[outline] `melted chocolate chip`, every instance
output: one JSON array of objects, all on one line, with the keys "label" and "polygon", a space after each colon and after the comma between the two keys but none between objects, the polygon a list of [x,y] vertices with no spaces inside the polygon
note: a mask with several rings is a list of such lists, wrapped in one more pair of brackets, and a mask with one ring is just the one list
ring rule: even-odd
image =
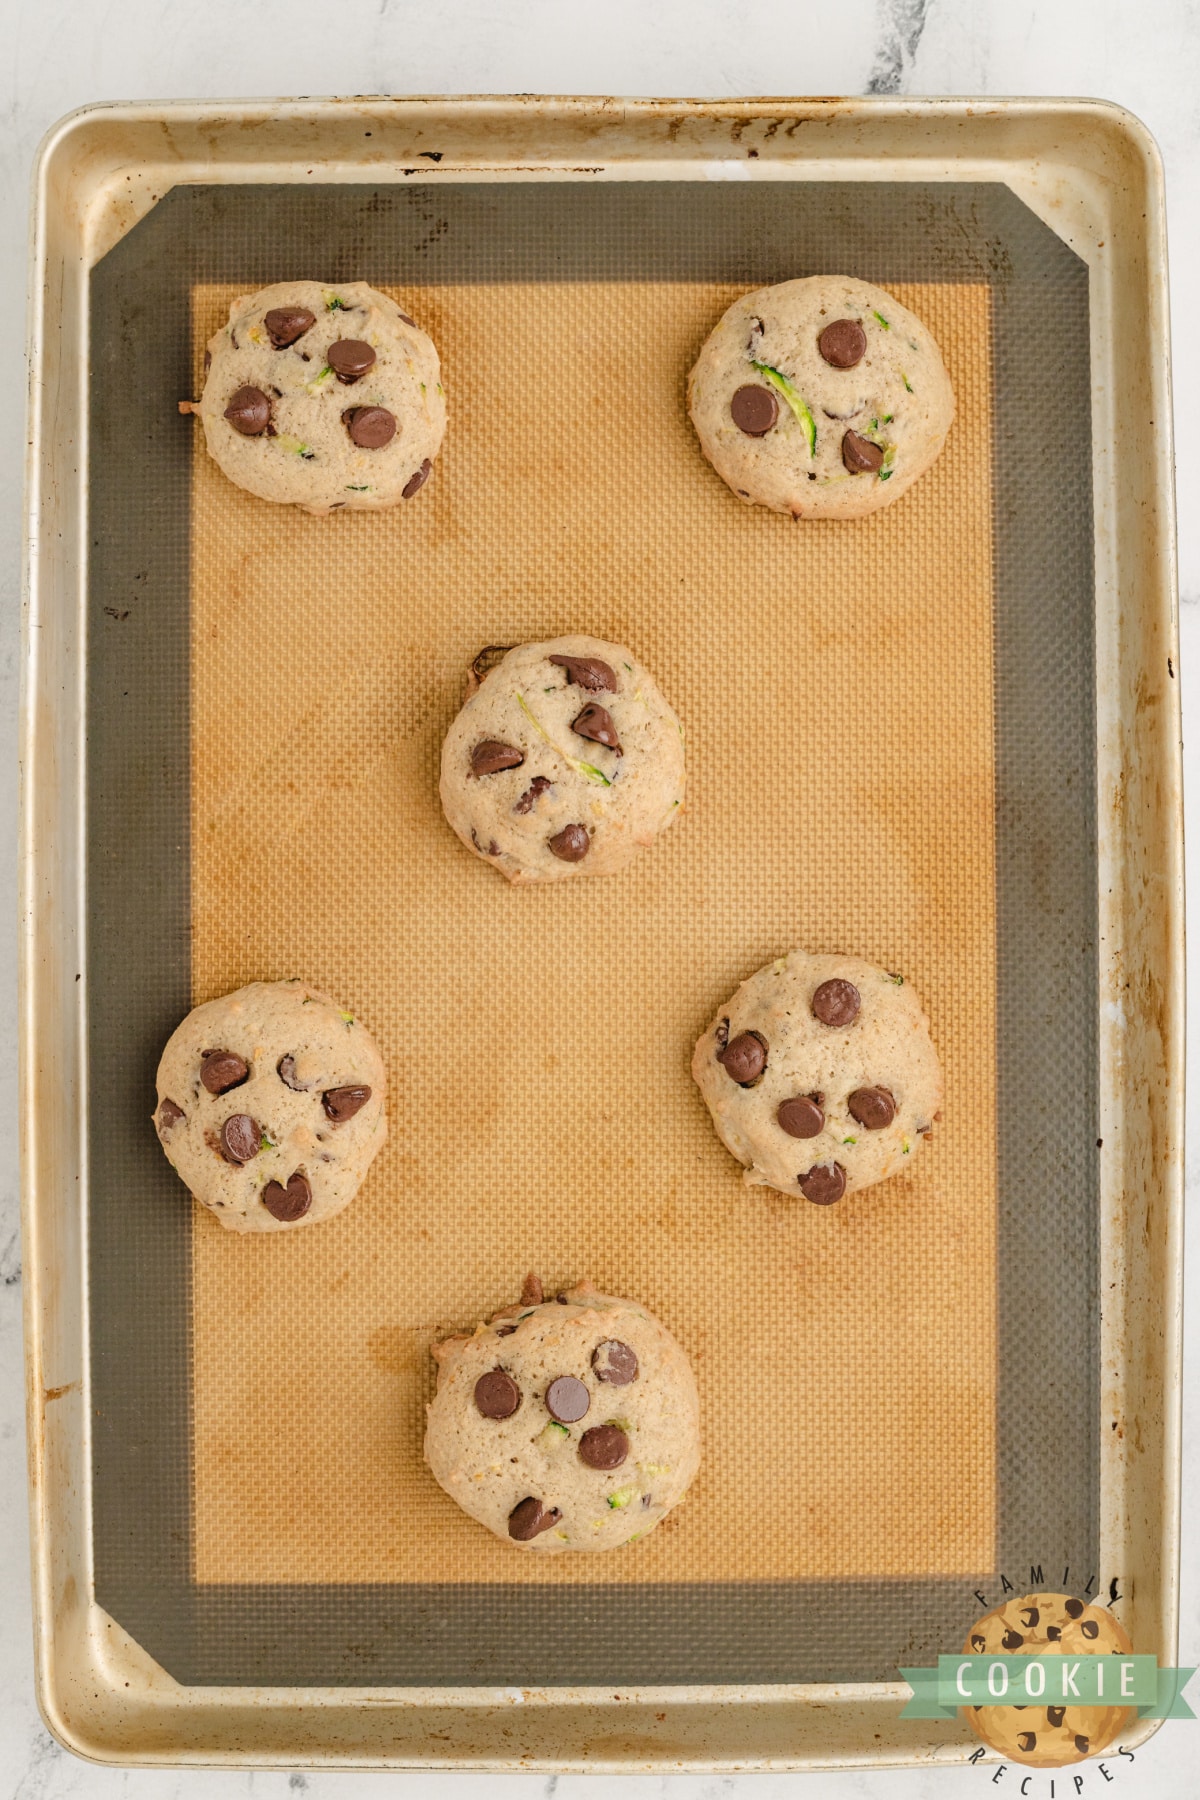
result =
[{"label": "melted chocolate chip", "polygon": [[279,1222],[292,1223],[304,1216],[310,1209],[312,1202],[311,1188],[304,1174],[296,1171],[289,1179],[286,1186],[275,1180],[267,1182],[262,1192],[262,1201],[269,1213]]},{"label": "melted chocolate chip", "polygon": [[1029,1753],[1033,1751],[1036,1745],[1036,1734],[1031,1731],[1023,1731],[1017,1735],[1016,1743],[1019,1750],[1024,1753]]},{"label": "melted chocolate chip", "polygon": [[588,1390],[583,1382],[572,1376],[561,1376],[554,1379],[547,1388],[545,1399],[546,1408],[552,1419],[565,1424],[574,1423],[583,1417],[589,1409],[590,1397]]},{"label": "melted chocolate chip", "polygon": [[834,1204],[844,1195],[846,1184],[845,1171],[840,1164],[834,1162],[817,1165],[798,1176],[799,1186],[806,1199],[815,1204],[822,1205]]},{"label": "melted chocolate chip", "polygon": [[429,478],[432,468],[431,460],[426,458],[409,479],[402,490],[402,499],[412,498],[425,484]]},{"label": "melted chocolate chip", "polygon": [[493,838],[485,847],[481,842],[476,832],[472,828],[471,837],[474,846],[481,854],[491,857],[498,857],[501,853],[501,847]]},{"label": "melted chocolate chip", "polygon": [[280,1078],[288,1088],[295,1092],[303,1092],[308,1091],[317,1084],[313,1082],[302,1082],[297,1078],[294,1055],[287,1054],[281,1058],[277,1066],[277,1072]]},{"label": "melted chocolate chip", "polygon": [[541,775],[534,777],[531,784],[514,804],[512,811],[518,814],[528,814],[533,810],[539,797],[553,785],[550,779]]},{"label": "melted chocolate chip", "polygon": [[348,1085],[324,1091],[321,1102],[326,1116],[336,1124],[343,1123],[354,1117],[371,1098],[372,1088],[364,1085]]},{"label": "melted chocolate chip", "polygon": [[1070,1619],[1079,1619],[1085,1610],[1085,1603],[1074,1596],[1065,1601],[1065,1610]]},{"label": "melted chocolate chip", "polygon": [[605,1340],[596,1347],[591,1358],[591,1364],[597,1379],[612,1385],[621,1386],[630,1384],[637,1378],[639,1371],[638,1357],[632,1347],[619,1340]]},{"label": "melted chocolate chip", "polygon": [[270,422],[270,403],[266,394],[256,387],[247,385],[241,387],[234,392],[224,412],[224,417],[240,435],[255,436],[265,433]]},{"label": "melted chocolate chip", "polygon": [[562,1515],[557,1507],[546,1508],[541,1500],[531,1496],[521,1500],[509,1515],[508,1526],[509,1537],[517,1541],[530,1541],[557,1523]]},{"label": "melted chocolate chip", "polygon": [[512,1416],[519,1408],[521,1401],[520,1390],[511,1375],[503,1369],[493,1368],[480,1376],[475,1384],[474,1393],[475,1404],[481,1415],[488,1419],[502,1420]]},{"label": "melted chocolate chip", "polygon": [[598,1470],[610,1470],[623,1465],[629,1452],[629,1440],[624,1430],[611,1422],[588,1429],[581,1437],[579,1448],[580,1459],[588,1466]]},{"label": "melted chocolate chip", "polygon": [[542,1282],[536,1273],[531,1271],[525,1276],[521,1292],[520,1301],[521,1306],[534,1306],[542,1304],[544,1299],[544,1291]]},{"label": "melted chocolate chip", "polygon": [[513,746],[494,739],[485,739],[475,745],[471,752],[470,759],[471,771],[477,778],[520,766],[524,761],[524,752]]},{"label": "melted chocolate chip", "polygon": [[1084,1620],[1080,1627],[1082,1635],[1089,1640],[1095,1640],[1099,1634],[1099,1623],[1093,1620]]},{"label": "melted chocolate chip", "polygon": [[875,472],[880,468],[884,459],[884,451],[882,447],[852,430],[847,430],[842,439],[842,459],[845,467],[850,473]]},{"label": "melted chocolate chip", "polygon": [[568,685],[573,684],[591,692],[608,691],[616,693],[617,689],[616,675],[610,665],[598,658],[578,657],[556,654],[548,658],[550,664],[567,670]]},{"label": "melted chocolate chip", "polygon": [[873,1131],[882,1129],[892,1124],[896,1116],[896,1104],[893,1096],[888,1089],[880,1087],[865,1087],[854,1090],[848,1097],[847,1106],[852,1116],[864,1129]]},{"label": "melted chocolate chip", "polygon": [[360,340],[338,339],[331,343],[326,352],[326,360],[341,383],[349,385],[362,378],[374,365],[377,359],[375,350],[368,344]]},{"label": "melted chocolate chip", "polygon": [[223,1155],[231,1163],[241,1165],[250,1161],[258,1154],[261,1147],[262,1131],[257,1121],[247,1115],[234,1114],[224,1121],[220,1133],[220,1141]]},{"label": "melted chocolate chip", "polygon": [[186,1114],[175,1102],[168,1098],[164,1098],[160,1104],[158,1111],[157,1126],[161,1135],[171,1131],[175,1125],[186,1119]]},{"label": "melted chocolate chip", "polygon": [[1010,1628],[1005,1631],[1002,1640],[1002,1646],[1005,1651],[1014,1652],[1022,1647],[1025,1640],[1023,1635]]},{"label": "melted chocolate chip", "polygon": [[777,1121],[781,1128],[791,1136],[800,1139],[810,1139],[818,1135],[824,1127],[825,1117],[821,1104],[814,1095],[792,1097],[782,1102],[777,1111]]},{"label": "melted chocolate chip", "polygon": [[315,315],[304,307],[282,307],[273,309],[266,313],[264,321],[271,344],[276,350],[291,346],[315,324]]},{"label": "melted chocolate chip", "polygon": [[582,709],[572,723],[572,730],[583,738],[614,750],[619,756],[623,753],[614,722],[608,710],[597,703],[591,702]]},{"label": "melted chocolate chip", "polygon": [[733,395],[730,404],[730,411],[734,423],[746,436],[764,437],[776,424],[778,417],[778,402],[773,392],[767,387],[753,382],[739,387]]},{"label": "melted chocolate chip", "polygon": [[1049,1706],[1047,1710],[1047,1722],[1053,1728],[1061,1728],[1065,1715],[1065,1707],[1059,1706]]},{"label": "melted chocolate chip", "polygon": [[416,328],[416,322],[407,314],[397,309],[398,316],[402,322],[411,327]]},{"label": "melted chocolate chip", "polygon": [[547,846],[553,855],[559,859],[569,863],[580,863],[589,852],[591,840],[585,828],[576,822],[567,825],[547,840]]},{"label": "melted chocolate chip", "polygon": [[861,1005],[859,990],[850,981],[834,978],[820,984],[814,992],[811,1003],[811,1011],[820,1022],[832,1027],[848,1026],[857,1018]]},{"label": "melted chocolate chip", "polygon": [[357,447],[369,449],[378,449],[387,445],[395,435],[397,427],[395,417],[388,409],[378,406],[351,408],[343,415],[351,439]]},{"label": "melted chocolate chip", "polygon": [[517,1329],[516,1325],[509,1323],[500,1326],[496,1328],[496,1335],[500,1337],[505,1337],[514,1334]]},{"label": "melted chocolate chip", "polygon": [[201,1083],[209,1093],[216,1096],[243,1084],[249,1077],[249,1064],[240,1056],[221,1048],[203,1052],[201,1066]]},{"label": "melted chocolate chip", "polygon": [[750,1030],[741,1033],[729,1040],[717,1055],[717,1059],[731,1079],[743,1087],[752,1086],[760,1079],[767,1065],[768,1046],[764,1037],[756,1031]]},{"label": "melted chocolate chip", "polygon": [[823,329],[818,338],[818,349],[823,359],[833,367],[844,370],[856,366],[865,354],[867,346],[866,332],[858,321],[844,318],[832,322]]}]

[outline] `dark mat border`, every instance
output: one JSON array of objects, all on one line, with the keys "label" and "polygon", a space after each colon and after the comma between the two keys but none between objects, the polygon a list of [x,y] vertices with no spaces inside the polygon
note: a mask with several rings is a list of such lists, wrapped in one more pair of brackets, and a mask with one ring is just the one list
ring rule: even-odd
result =
[{"label": "dark mat border", "polygon": [[[1096,786],[1087,268],[1002,184],[647,183],[175,188],[92,272],[88,646],[89,1253],[96,1598],[180,1683],[281,1685],[610,1685],[884,1680],[960,1641],[978,1587],[1070,1566],[1072,1587],[1097,1574],[1099,1462]],[[190,1570],[190,1211],[148,1128],[158,1048],[190,1004],[188,669],[190,424],[173,407],[191,389],[189,291],[198,279],[258,285],[317,272],[332,281],[722,280],[750,285],[840,267],[881,282],[987,280],[993,293],[995,380],[997,838],[1000,995],[999,1520],[997,1569],[954,1580],[657,1585],[628,1589],[504,1585],[196,1586]]]}]

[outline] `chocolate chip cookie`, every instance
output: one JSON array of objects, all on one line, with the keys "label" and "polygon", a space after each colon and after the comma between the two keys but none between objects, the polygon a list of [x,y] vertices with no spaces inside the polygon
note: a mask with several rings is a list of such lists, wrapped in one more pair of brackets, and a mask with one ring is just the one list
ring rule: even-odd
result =
[{"label": "chocolate chip cookie", "polygon": [[954,417],[954,397],[938,347],[922,322],[884,290],[847,276],[814,276],[752,291],[733,303],[709,336],[689,377],[687,403],[705,455],[739,499],[800,518],[861,518],[898,499],[930,466],[941,452]]},{"label": "chocolate chip cookie", "polygon": [[[1035,1593],[1010,1600],[983,1617],[968,1634],[963,1646],[964,1654],[1048,1656],[1111,1653],[1129,1655],[1133,1647],[1124,1629],[1107,1608],[1064,1594]],[[1010,1759],[1034,1767],[1060,1767],[1099,1753],[1119,1736],[1133,1718],[1134,1709],[1127,1706],[1086,1706],[1050,1703],[1044,1705],[964,1707],[960,1710],[980,1739]]]},{"label": "chocolate chip cookie", "polygon": [[466,701],[443,742],[440,793],[447,820],[465,845],[514,884],[617,873],[676,820],[683,807],[685,777],[682,727],[654,680],[629,649],[583,635],[484,652],[472,672]]},{"label": "chocolate chip cookie", "polygon": [[698,1397],[692,1370],[683,1350],[662,1324],[637,1303],[600,1294],[586,1281],[546,1302],[538,1278],[530,1276],[519,1305],[504,1308],[469,1336],[453,1337],[433,1347],[438,1364],[437,1391],[429,1409],[424,1455],[438,1483],[467,1513],[505,1541],[533,1553],[607,1550],[643,1537],[678,1503],[696,1473],[700,1454]]},{"label": "chocolate chip cookie", "polygon": [[908,980],[857,958],[795,951],[771,963],[744,982],[697,1043],[691,1067],[722,1141],[746,1168],[745,1180],[823,1206],[908,1168],[940,1116],[944,1084],[926,1016]]},{"label": "chocolate chip cookie", "polygon": [[380,509],[414,497],[426,485],[444,433],[446,410],[438,356],[432,341],[392,299],[361,282],[325,285],[310,280],[281,283],[233,302],[228,323],[210,340],[204,391],[198,407],[209,451],[231,481],[266,500],[295,504],[316,515],[339,509]]},{"label": "chocolate chip cookie", "polygon": [[287,1230],[329,1219],[351,1202],[386,1136],[384,1065],[372,1037],[354,1015],[300,980],[254,984],[196,1007],[169,1038],[159,1065],[154,1123],[165,1154],[192,1193],[228,1229],[239,1232]]}]

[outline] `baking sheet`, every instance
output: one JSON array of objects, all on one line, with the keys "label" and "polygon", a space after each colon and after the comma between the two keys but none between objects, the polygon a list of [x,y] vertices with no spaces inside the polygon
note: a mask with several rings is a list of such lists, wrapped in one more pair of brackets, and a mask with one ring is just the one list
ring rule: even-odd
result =
[{"label": "baking sheet", "polygon": [[[1064,1057],[1090,1087],[1085,919],[1058,903],[1088,872],[1088,818],[1051,817],[1055,734],[1089,780],[1086,611],[1090,540],[1013,505],[1038,454],[1011,370],[1053,350],[1086,439],[1086,278],[1059,244],[996,190],[873,189],[823,212],[818,188],[771,196],[807,249],[784,264],[760,193],[733,212],[719,189],[661,191],[658,220],[587,189],[590,247],[560,199],[529,220],[529,190],[439,192],[433,218],[412,194],[380,196],[337,191],[343,241],[329,273],[395,283],[444,350],[453,424],[430,492],[399,514],[311,522],[240,495],[177,441],[137,486],[130,456],[107,481],[121,553],[169,538],[177,575],[156,717],[123,710],[110,744],[156,728],[169,752],[175,877],[153,901],[177,950],[182,876],[195,999],[259,975],[303,972],[351,1000],[378,1033],[393,1074],[392,1139],[355,1208],[329,1228],[261,1246],[228,1240],[136,1146],[137,1184],[157,1191],[159,1245],[175,1285],[154,1316],[171,1352],[145,1379],[183,1424],[184,1465],[146,1458],[151,1515],[182,1522],[184,1609],[157,1601],[169,1666],[228,1680],[252,1640],[289,1676],[520,1679],[535,1665],[601,1681],[756,1668],[760,1678],[886,1678],[914,1637],[936,1636],[950,1594],[998,1563],[1002,1537],[1041,1521],[1028,1555],[1090,1546],[1092,1414],[1059,1424],[1055,1454],[1017,1487],[1005,1424],[1014,1370],[1006,1282],[1036,1306],[1038,1270],[1057,1294],[1043,1422],[1092,1379],[1076,1362],[1091,1320],[1085,1104],[1054,1140],[1054,1223],[1018,1151],[1052,1127],[1045,1094],[1029,1109],[1030,1064]],[[706,1404],[706,1460],[692,1498],[652,1540],[622,1557],[520,1564],[451,1509],[417,1462],[429,1336],[501,1303],[531,1264],[555,1284],[586,1272],[659,1308],[695,1357]],[[683,376],[711,321],[744,285],[837,266],[884,280],[927,319],[947,351],[961,411],[947,454],[910,497],[866,525],[796,524],[738,507],[702,463],[681,408]],[[435,752],[475,648],[578,627],[632,642],[684,716],[692,765],[689,815],[633,874],[550,894],[513,894],[458,847],[435,808]],[[743,1189],[685,1075],[691,1040],[736,980],[790,944],[853,948],[912,974],[949,1066],[947,1121],[913,1175],[825,1214]],[[188,199],[196,280],[169,272],[197,349],[230,293],[262,283],[263,226],[297,274],[328,216],[319,191],[248,190]],[[546,1612],[533,1653],[495,1628],[533,1589],[630,1592],[580,1650],[576,1607]],[[368,1596],[411,1630],[379,1629],[355,1663],[329,1625]],[[1053,991],[1032,986],[1040,954],[1074,998],[1051,1044],[1027,1042]],[[167,955],[143,974],[142,1012],[168,1015],[181,971]],[[100,638],[129,681],[135,608],[114,606]],[[1080,672],[1048,693],[1037,668],[1055,637]],[[118,1544],[97,1577],[148,1598]],[[1042,620],[1037,581],[1066,580],[1066,618]],[[128,286],[108,298],[130,336],[146,321]],[[1037,867],[1026,865],[1029,823],[1047,835]],[[642,1633],[631,1661],[622,1626],[633,1615]]]}]

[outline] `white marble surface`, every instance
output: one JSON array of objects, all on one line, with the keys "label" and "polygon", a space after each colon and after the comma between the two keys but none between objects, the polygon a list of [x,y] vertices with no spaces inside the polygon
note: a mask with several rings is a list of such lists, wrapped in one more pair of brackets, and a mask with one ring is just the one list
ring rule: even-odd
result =
[{"label": "white marble surface", "polygon": [[[1,362],[8,401],[0,417],[0,978],[10,1020],[15,994],[15,793],[24,291],[27,194],[31,162],[41,133],[66,111],[90,100],[347,93],[538,92],[724,96],[874,92],[1087,95],[1118,99],[1149,123],[1165,152],[1169,189],[1172,280],[1179,331],[1174,344],[1181,496],[1200,484],[1200,435],[1190,427],[1200,404],[1200,338],[1192,332],[1193,282],[1200,286],[1200,103],[1197,99],[1200,5],[1190,0],[894,0],[657,0],[192,0],[0,0],[0,195],[8,254],[0,260]],[[388,1795],[410,1800],[521,1800],[583,1793],[692,1800],[727,1793],[748,1800],[820,1793],[823,1799],[933,1800],[996,1791],[982,1770],[831,1775],[649,1778],[127,1771],[89,1767],[58,1749],[39,1721],[32,1692],[24,1472],[13,1033],[0,1059],[0,1654],[0,1800],[220,1799]],[[1108,1788],[1092,1763],[1084,1767],[1084,1794],[1177,1800],[1200,1792],[1200,1726],[1169,1723]],[[1200,513],[1181,506],[1182,680],[1196,723],[1190,747],[1192,924],[1200,923],[1199,817]],[[1187,1530],[1200,1480],[1199,1339],[1194,1308],[1188,1346],[1191,1397],[1186,1416],[1182,1661],[1200,1662],[1200,1558]],[[1193,1146],[1200,1139],[1200,1082],[1190,1082]],[[1200,1158],[1192,1147],[1188,1200],[1196,1202]],[[1200,1243],[1189,1246],[1190,1290],[1200,1272]],[[1017,1793],[1019,1772],[1010,1768],[998,1791]],[[1048,1777],[1036,1778],[1029,1797],[1049,1795]],[[1058,1775],[1057,1795],[1076,1793],[1071,1777]]]}]

